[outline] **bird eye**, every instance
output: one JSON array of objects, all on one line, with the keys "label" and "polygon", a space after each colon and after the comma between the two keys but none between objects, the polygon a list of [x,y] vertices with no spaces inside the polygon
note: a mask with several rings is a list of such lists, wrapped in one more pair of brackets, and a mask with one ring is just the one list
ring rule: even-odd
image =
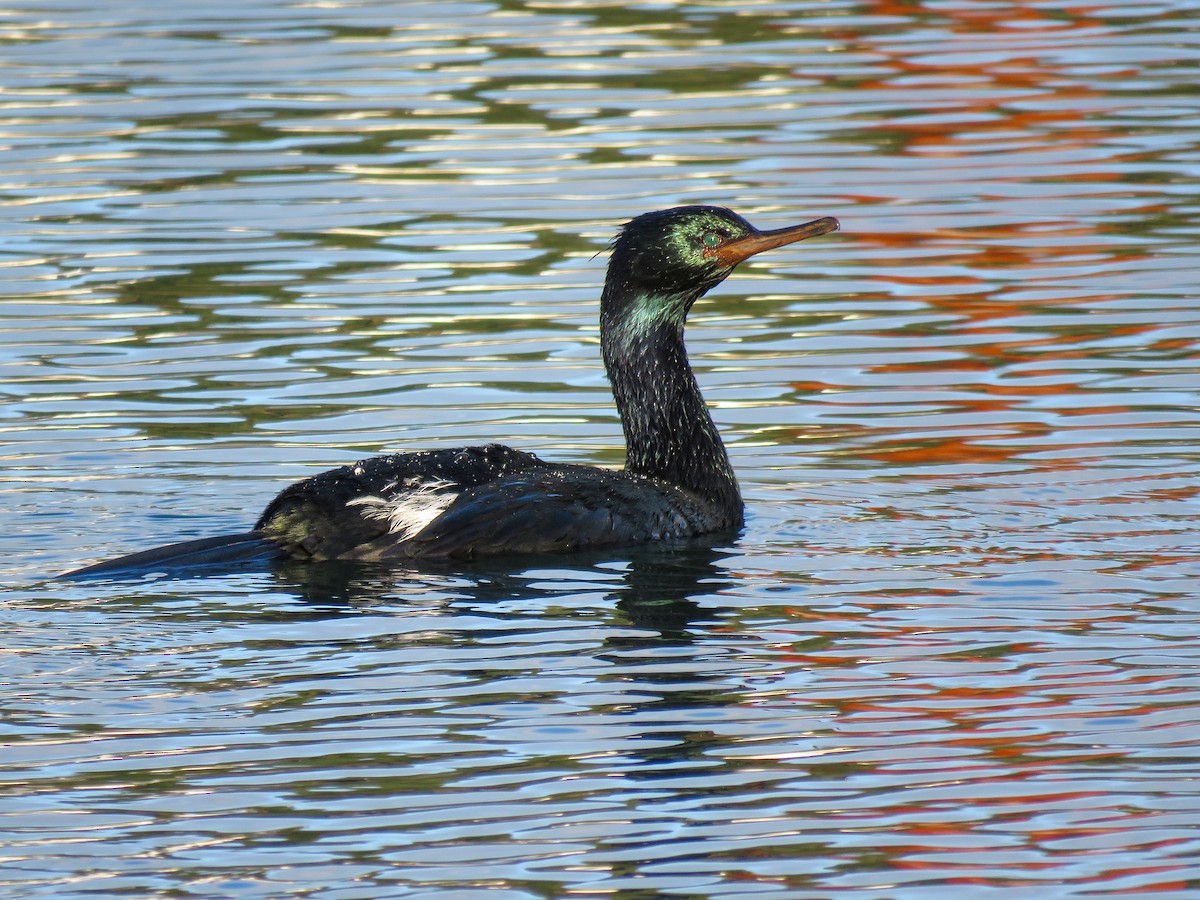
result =
[{"label": "bird eye", "polygon": [[710,248],[714,248],[722,243],[722,239],[720,235],[714,232],[708,232],[703,235],[702,241],[705,247]]}]

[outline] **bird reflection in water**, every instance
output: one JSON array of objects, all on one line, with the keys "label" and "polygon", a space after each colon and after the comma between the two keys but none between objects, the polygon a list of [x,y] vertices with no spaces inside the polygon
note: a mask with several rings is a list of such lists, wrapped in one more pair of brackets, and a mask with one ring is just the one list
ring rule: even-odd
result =
[{"label": "bird reflection in water", "polygon": [[[542,587],[551,571],[556,581],[569,583],[576,591],[584,584],[590,593],[602,586],[604,608],[615,607],[629,625],[647,634],[614,636],[605,640],[612,646],[629,646],[648,640],[690,641],[690,625],[720,616],[722,608],[710,601],[732,582],[719,563],[728,553],[701,541],[681,546],[624,548],[618,552],[587,551],[570,557],[539,555],[505,559],[489,558],[455,566],[424,561],[419,568],[402,568],[350,561],[335,561],[317,566],[287,559],[267,562],[276,586],[312,606],[335,612],[421,604],[427,612],[460,613],[464,606],[487,606],[489,616],[520,618],[529,613],[504,611],[506,603],[543,601],[551,607],[561,592]],[[709,598],[702,606],[697,598]]]}]

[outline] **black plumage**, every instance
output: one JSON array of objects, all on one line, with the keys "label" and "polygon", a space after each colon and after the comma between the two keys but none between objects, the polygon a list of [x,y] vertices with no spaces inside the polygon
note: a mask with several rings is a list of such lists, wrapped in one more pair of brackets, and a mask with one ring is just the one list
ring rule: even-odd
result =
[{"label": "black plumage", "polygon": [[831,217],[776,231],[759,231],[735,213],[719,207],[690,206],[643,214],[625,225],[613,243],[600,310],[602,352],[626,438],[628,460],[623,471],[552,462],[497,444],[375,457],[302,480],[278,494],[249,533],[170,545],[77,570],[72,575],[186,565],[217,564],[274,555],[302,559],[408,560],[558,551],[689,538],[738,528],[744,509],[732,467],[689,365],[683,339],[685,319],[693,303],[753,253],[838,229]]}]

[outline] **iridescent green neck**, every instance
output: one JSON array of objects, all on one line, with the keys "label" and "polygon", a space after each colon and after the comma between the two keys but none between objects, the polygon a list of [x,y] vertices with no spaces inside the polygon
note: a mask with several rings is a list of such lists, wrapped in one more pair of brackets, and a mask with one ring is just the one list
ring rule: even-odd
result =
[{"label": "iridescent green neck", "polygon": [[626,438],[628,472],[661,479],[684,488],[727,510],[735,521],[741,520],[741,498],[728,456],[703,399],[689,363],[683,339],[684,317],[700,291],[685,295],[661,296],[619,282],[606,285],[601,308],[601,340],[603,355]]}]

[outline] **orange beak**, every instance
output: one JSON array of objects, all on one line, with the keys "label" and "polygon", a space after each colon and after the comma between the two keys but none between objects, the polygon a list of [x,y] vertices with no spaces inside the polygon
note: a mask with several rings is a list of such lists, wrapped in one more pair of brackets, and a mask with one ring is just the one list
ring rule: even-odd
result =
[{"label": "orange beak", "polygon": [[705,255],[717,258],[723,266],[732,267],[757,253],[809,238],[822,235],[839,230],[840,224],[836,218],[824,217],[803,224],[766,231],[758,231],[746,236],[703,251]]}]

